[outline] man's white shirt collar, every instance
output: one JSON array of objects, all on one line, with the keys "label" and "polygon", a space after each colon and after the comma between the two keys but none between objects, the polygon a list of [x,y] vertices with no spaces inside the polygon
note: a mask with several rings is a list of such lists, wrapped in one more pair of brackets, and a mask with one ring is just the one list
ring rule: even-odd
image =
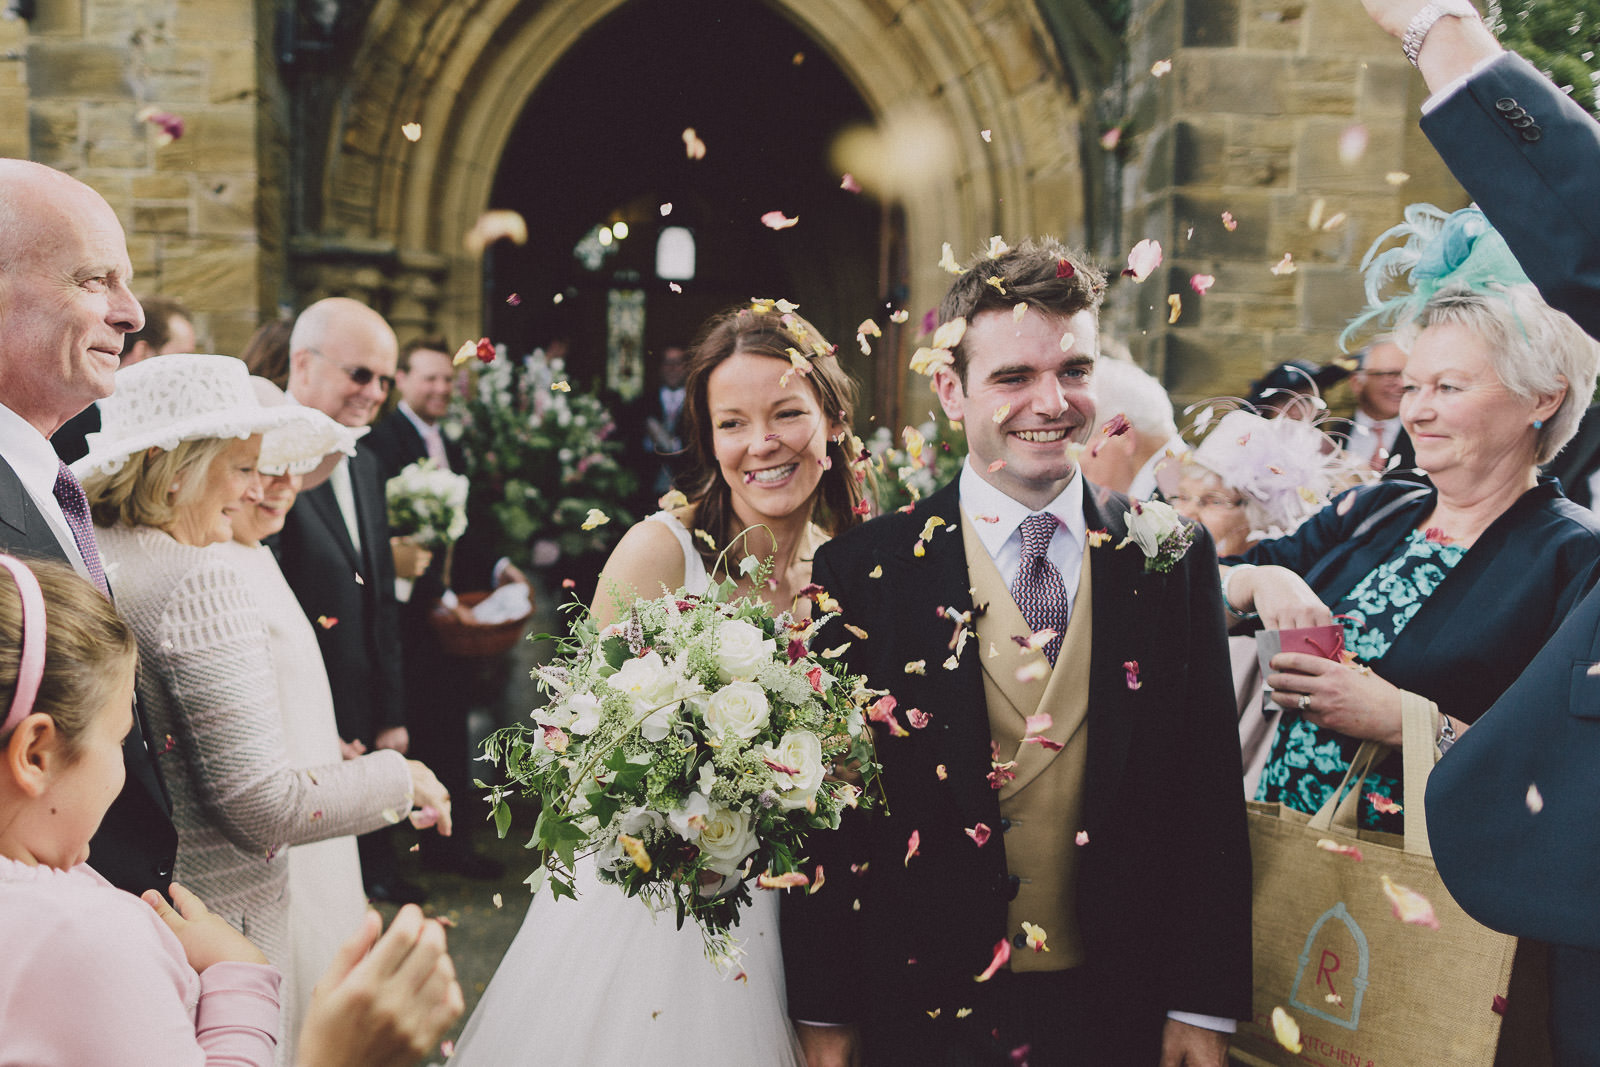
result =
[{"label": "man's white shirt collar", "polygon": [[431,424],[422,419],[403,398],[398,404],[398,409],[412,424],[425,439],[431,435],[440,432],[436,424]]},{"label": "man's white shirt collar", "polygon": [[0,451],[47,522],[66,556],[83,576],[88,577],[88,571],[82,560],[80,551],[55,495],[55,485],[59,474],[60,460],[47,439],[30,423],[4,405],[0,403]]},{"label": "man's white shirt collar", "polygon": [[[958,487],[962,509],[975,520],[975,530],[991,557],[997,557],[1006,541],[1015,535],[1024,519],[1037,512],[1003,493],[976,472],[969,457],[963,468]],[[1076,471],[1067,485],[1047,506],[1037,510],[1054,515],[1080,551],[1086,542],[1087,526],[1083,508],[1083,479],[1081,471]]]}]

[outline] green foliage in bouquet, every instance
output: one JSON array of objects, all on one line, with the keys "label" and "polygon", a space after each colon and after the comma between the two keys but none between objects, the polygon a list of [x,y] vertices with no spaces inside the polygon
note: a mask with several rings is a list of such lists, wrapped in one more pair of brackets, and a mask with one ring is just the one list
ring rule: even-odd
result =
[{"label": "green foliage in bouquet", "polygon": [[[552,542],[565,557],[608,552],[634,519],[623,505],[636,487],[636,477],[621,464],[622,442],[615,437],[615,420],[595,395],[571,390],[561,360],[548,360],[541,349],[517,362],[499,358],[479,369],[475,387],[465,399],[459,397],[446,432],[464,444],[471,479],[497,533],[497,550],[523,566],[533,563],[532,546],[536,540]],[[612,521],[586,530],[582,528],[591,508],[604,512]]]},{"label": "green foliage in bouquet", "polygon": [[[600,631],[582,606],[553,663],[534,673],[551,701],[531,714],[535,725],[503,729],[486,744],[490,756],[505,772],[506,784],[488,788],[498,830],[504,837],[512,818],[506,798],[520,792],[541,802],[529,847],[538,851],[539,863],[527,882],[535,893],[547,887],[556,897],[575,896],[575,865],[586,856],[600,879],[660,910],[674,909],[680,927],[688,917],[699,922],[713,961],[737,957],[731,930],[751,898],[751,887],[813,891],[826,876],[820,867],[806,870],[806,835],[837,828],[844,809],[870,803],[863,793],[877,778],[867,717],[890,700],[834,666],[832,654],[810,652],[805,644],[822,620],[800,621],[752,597],[734,599],[735,581],[714,582],[703,597],[676,594],[635,602],[620,621]],[[764,577],[753,558],[746,557],[740,572]],[[852,785],[829,772],[840,766],[852,768]]]},{"label": "green foliage in bouquet", "polygon": [[917,427],[905,426],[896,440],[887,427],[879,427],[866,446],[871,454],[875,477],[871,483],[877,512],[888,513],[916,502],[957,476],[965,459],[967,450],[964,435],[952,432],[941,439],[934,421],[930,419]]}]

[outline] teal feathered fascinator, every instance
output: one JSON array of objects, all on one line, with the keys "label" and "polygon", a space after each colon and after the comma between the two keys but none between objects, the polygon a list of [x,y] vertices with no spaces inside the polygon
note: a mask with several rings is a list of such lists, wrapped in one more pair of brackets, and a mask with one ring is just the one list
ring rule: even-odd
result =
[{"label": "teal feathered fascinator", "polygon": [[[1477,291],[1531,284],[1504,240],[1481,211],[1474,206],[1448,214],[1432,204],[1411,204],[1404,212],[1405,221],[1379,236],[1361,262],[1368,308],[1350,322],[1340,336],[1341,346],[1348,350],[1351,339],[1370,324],[1390,326],[1413,319],[1436,293],[1448,286],[1463,286]],[[1409,283],[1410,290],[1385,298],[1383,292],[1404,276]],[[1403,243],[1385,248],[1395,238]]]}]

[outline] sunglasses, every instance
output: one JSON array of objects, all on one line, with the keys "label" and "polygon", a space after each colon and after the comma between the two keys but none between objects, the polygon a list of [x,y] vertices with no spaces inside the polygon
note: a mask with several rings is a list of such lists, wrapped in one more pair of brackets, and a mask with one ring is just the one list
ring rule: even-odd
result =
[{"label": "sunglasses", "polygon": [[369,368],[360,366],[352,367],[338,362],[314,347],[307,346],[307,351],[331,363],[343,372],[355,385],[363,387],[377,380],[385,393],[389,392],[397,384],[394,376],[380,375]]}]

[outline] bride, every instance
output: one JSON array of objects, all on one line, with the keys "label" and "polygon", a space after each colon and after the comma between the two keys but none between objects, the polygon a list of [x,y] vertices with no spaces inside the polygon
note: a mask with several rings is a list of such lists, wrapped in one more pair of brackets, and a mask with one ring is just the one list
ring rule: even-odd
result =
[{"label": "bride", "polygon": [[[739,594],[757,594],[777,611],[804,612],[814,552],[830,536],[859,521],[861,494],[847,446],[854,388],[821,335],[802,318],[759,301],[716,317],[704,327],[689,364],[683,425],[693,469],[680,481],[691,491],[683,505],[655,513],[629,530],[605,565],[592,609],[598,626],[612,622],[638,598],[660,596],[664,589],[703,593],[718,555],[769,559],[773,568],[760,587],[741,577]],[[668,1065],[800,1065],[804,1062],[787,1014],[775,894],[757,891],[735,930],[743,942],[742,974],[729,979],[705,958],[701,936],[692,923],[678,931],[672,913],[652,914],[644,904],[597,880],[590,865],[579,861],[577,902],[537,897],[457,1044],[452,1067],[650,1063]],[[812,357],[804,374],[791,362],[790,350]]]}]

